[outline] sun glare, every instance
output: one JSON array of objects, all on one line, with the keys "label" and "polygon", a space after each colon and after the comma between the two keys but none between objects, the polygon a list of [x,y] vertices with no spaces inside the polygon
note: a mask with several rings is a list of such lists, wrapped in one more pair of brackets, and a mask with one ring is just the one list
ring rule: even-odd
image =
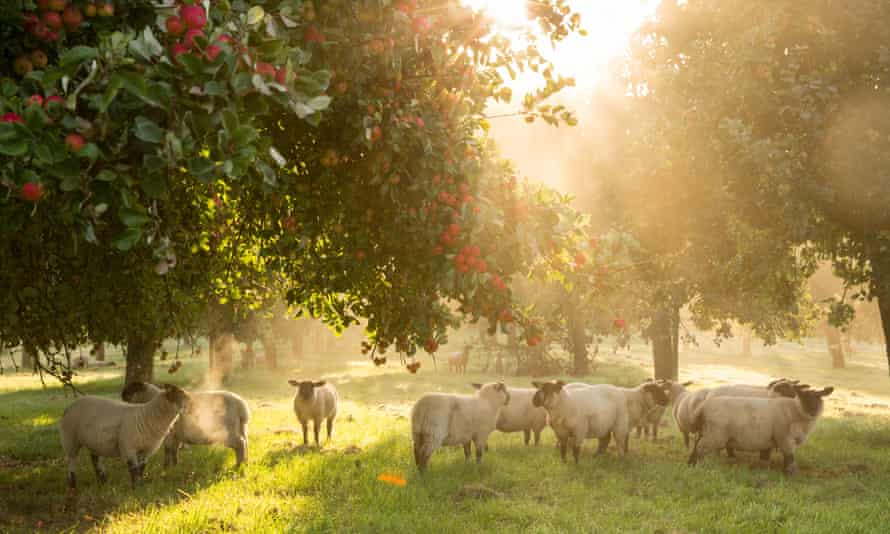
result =
[{"label": "sun glare", "polygon": [[[550,58],[561,74],[575,78],[579,87],[593,86],[611,60],[624,52],[630,34],[655,10],[657,0],[570,0],[569,4],[573,11],[580,13],[583,27],[587,32],[587,36],[573,35],[557,45],[556,51],[546,46],[542,49]],[[513,40],[517,46],[523,46],[520,34],[535,28],[526,15],[525,0],[464,0],[465,4],[476,10],[485,12],[494,20],[495,30]],[[530,81],[516,80],[519,86],[528,86]]]}]

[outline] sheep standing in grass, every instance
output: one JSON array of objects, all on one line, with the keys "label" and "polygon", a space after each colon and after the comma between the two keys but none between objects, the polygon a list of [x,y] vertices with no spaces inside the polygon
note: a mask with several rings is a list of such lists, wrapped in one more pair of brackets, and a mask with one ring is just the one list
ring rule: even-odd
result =
[{"label": "sheep standing in grass", "polygon": [[510,401],[510,395],[505,385],[500,383],[472,384],[477,390],[476,395],[467,395],[432,393],[426,394],[415,403],[411,411],[412,436],[415,462],[420,472],[424,472],[432,455],[439,447],[463,445],[466,460],[470,460],[471,444],[475,444],[476,462],[480,462],[490,434],[495,428],[499,413]]},{"label": "sheep standing in grass", "polygon": [[833,392],[833,386],[820,390],[811,390],[803,386],[796,386],[797,398],[708,397],[693,413],[693,417],[701,431],[688,461],[689,465],[695,465],[701,457],[709,452],[730,446],[741,450],[758,451],[768,451],[776,446],[784,455],[784,470],[789,475],[796,471],[794,452],[796,448],[804,444],[809,433],[814,427],[823,410],[823,398]]},{"label": "sheep standing in grass", "polygon": [[470,346],[465,346],[462,351],[449,354],[447,358],[449,369],[458,374],[466,374],[470,351]]},{"label": "sheep standing in grass", "polygon": [[161,445],[181,412],[189,404],[189,395],[176,386],[165,384],[162,392],[147,403],[136,405],[102,397],[86,396],[75,400],[65,411],[60,421],[61,442],[68,464],[68,481],[71,488],[76,488],[76,470],[78,453],[83,446],[90,451],[92,463],[100,483],[106,482],[106,474],[100,457],[120,457],[127,463],[133,488],[142,477],[147,460]]},{"label": "sheep standing in grass", "polygon": [[[666,406],[668,399],[661,385],[648,381],[636,387],[630,388],[611,386],[618,389],[624,394],[627,406],[627,413],[629,428],[634,428],[641,424],[652,411]],[[595,386],[583,383],[571,383],[564,387],[570,390],[587,388]],[[625,453],[628,449],[629,432],[625,437],[626,441],[624,445]]]},{"label": "sheep standing in grass", "polygon": [[308,422],[312,420],[316,447],[320,448],[319,433],[322,420],[326,421],[328,442],[332,438],[333,423],[338,411],[338,394],[333,385],[323,381],[306,381],[288,380],[289,384],[297,389],[293,402],[293,408],[297,418],[301,424],[304,441],[304,445],[308,445]]},{"label": "sheep standing in grass", "polygon": [[[637,439],[643,434],[647,437],[651,436],[654,443],[657,439],[658,429],[664,414],[666,410],[666,406],[657,405],[644,416],[642,421],[637,425],[636,429]],[[680,398],[689,392],[685,388],[693,383],[691,382],[680,383],[668,380],[657,380],[651,381],[664,389],[668,400],[668,404],[676,405]]]},{"label": "sheep standing in grass", "polygon": [[[246,400],[235,394],[227,391],[203,391],[190,393],[191,401],[188,407],[182,414],[165,440],[165,466],[178,464],[178,452],[182,444],[195,445],[223,444],[235,452],[237,467],[247,460],[248,440],[247,429],[250,413]],[[142,403],[148,402],[162,392],[162,389],[150,383],[136,382],[129,384],[120,395],[125,402]]]},{"label": "sheep standing in grass", "polygon": [[531,434],[534,433],[534,445],[539,445],[541,432],[547,423],[547,411],[543,408],[534,406],[532,400],[537,390],[532,388],[508,388],[510,403],[501,409],[496,424],[496,430],[507,433],[522,431],[524,435],[524,442],[527,447],[530,442]]},{"label": "sheep standing in grass", "polygon": [[566,461],[567,450],[571,447],[576,464],[579,458],[581,445],[586,438],[597,438],[599,442],[597,454],[604,453],[612,437],[616,440],[620,456],[625,455],[629,430],[628,404],[626,395],[622,388],[606,384],[573,386],[569,389],[564,382],[560,380],[547,382],[532,382],[537,390],[533,398],[533,406],[545,408],[552,428],[557,436],[562,460]]},{"label": "sheep standing in grass", "polygon": [[[708,398],[712,396],[716,397],[727,396],[756,398],[779,397],[787,397],[792,398],[796,395],[795,388],[796,381],[790,381],[785,379],[771,381],[766,387],[750,385],[730,385],[703,389],[693,392],[687,392],[679,395],[675,401],[672,413],[678,428],[684,437],[684,445],[688,448],[690,444],[689,434],[698,432],[693,414],[698,407]],[[732,456],[732,448],[730,447],[727,452]]]}]

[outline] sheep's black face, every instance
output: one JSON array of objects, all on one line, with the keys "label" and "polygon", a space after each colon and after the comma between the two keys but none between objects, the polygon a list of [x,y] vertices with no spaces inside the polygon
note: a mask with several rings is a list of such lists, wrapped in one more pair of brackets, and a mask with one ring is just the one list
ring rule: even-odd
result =
[{"label": "sheep's black face", "polygon": [[804,411],[810,416],[815,417],[820,415],[824,406],[823,397],[830,395],[833,391],[834,387],[829,387],[822,390],[810,390],[802,387],[798,387],[797,394],[799,401]]},{"label": "sheep's black face", "polygon": [[532,398],[532,402],[535,407],[545,407],[550,405],[555,397],[558,396],[565,384],[561,381],[553,381],[549,382],[535,382],[531,383],[538,389]]},{"label": "sheep's black face", "polygon": [[189,394],[177,386],[170,384],[166,384],[163,386],[165,396],[168,401],[175,405],[181,410],[188,407],[190,400]]},{"label": "sheep's black face", "polygon": [[788,382],[779,382],[772,385],[772,391],[782,396],[782,397],[793,398],[797,396],[797,392],[795,387],[792,383]]},{"label": "sheep's black face", "polygon": [[646,383],[643,388],[645,392],[651,395],[655,403],[662,406],[666,406],[668,403],[668,397],[663,388],[660,384],[652,383]]},{"label": "sheep's black face", "polygon": [[292,380],[288,382],[297,388],[297,396],[302,399],[308,401],[314,398],[314,392],[315,388],[323,386],[326,381],[298,381]]}]

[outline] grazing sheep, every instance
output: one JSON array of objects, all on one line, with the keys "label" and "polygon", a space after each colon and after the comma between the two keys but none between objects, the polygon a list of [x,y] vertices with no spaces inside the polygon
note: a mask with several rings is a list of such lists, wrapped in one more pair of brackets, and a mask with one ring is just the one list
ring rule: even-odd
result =
[{"label": "grazing sheep", "polygon": [[550,424],[558,438],[561,458],[566,461],[567,450],[571,447],[576,464],[579,458],[581,445],[586,438],[598,438],[597,455],[604,453],[612,437],[616,440],[620,457],[625,455],[629,430],[628,404],[626,394],[620,387],[604,384],[567,387],[562,380],[546,382],[531,382],[537,390],[533,398],[533,405],[547,409]]},{"label": "grazing sheep", "polygon": [[[636,428],[637,438],[640,438],[642,433],[648,438],[651,432],[652,442],[656,441],[659,426],[667,407],[658,405],[651,409]],[[668,399],[668,404],[676,405],[680,397],[688,393],[685,388],[693,383],[691,381],[680,383],[669,380],[652,380],[648,380],[659,385],[664,389]]]},{"label": "grazing sheep", "polygon": [[[236,466],[240,466],[247,458],[248,441],[247,428],[250,412],[246,401],[236,394],[226,391],[203,391],[190,393],[191,403],[182,413],[164,442],[165,450],[165,466],[178,464],[178,452],[182,444],[195,445],[221,444],[235,451]],[[132,403],[146,403],[162,392],[162,389],[150,383],[135,382],[130,384],[122,391],[121,396],[124,401]]]},{"label": "grazing sheep", "polygon": [[460,352],[456,352],[449,354],[447,358],[449,369],[458,374],[465,374],[466,372],[469,358],[470,348],[471,347],[467,346]]},{"label": "grazing sheep", "polygon": [[740,450],[759,451],[768,451],[776,446],[784,455],[784,472],[792,475],[796,470],[794,452],[797,447],[803,445],[823,410],[823,398],[833,392],[833,387],[817,390],[810,390],[802,386],[796,386],[797,398],[775,398],[710,397],[694,410],[693,418],[701,430],[688,461],[689,465],[694,465],[708,452],[731,446]]},{"label": "grazing sheep", "polygon": [[146,404],[135,405],[101,397],[87,396],[75,400],[65,411],[60,422],[61,443],[68,462],[68,481],[71,488],[76,488],[76,477],[77,455],[83,446],[90,451],[93,465],[100,483],[106,482],[106,474],[99,457],[120,457],[127,463],[133,488],[142,477],[147,460],[161,445],[182,410],[187,407],[191,397],[175,385],[164,384],[162,393]]},{"label": "grazing sheep", "polygon": [[338,411],[338,394],[333,385],[324,381],[306,381],[288,380],[289,384],[297,389],[293,402],[293,408],[297,418],[301,424],[304,441],[304,445],[308,445],[308,422],[312,420],[316,447],[320,448],[319,437],[319,432],[322,419],[326,421],[328,442],[332,438],[333,423]]},{"label": "grazing sheep", "polygon": [[[634,388],[615,387],[624,393],[627,405],[627,412],[629,428],[634,428],[641,424],[648,415],[654,410],[666,406],[668,402],[668,398],[661,385],[648,381]],[[594,387],[584,383],[570,383],[565,386],[569,390]],[[629,449],[626,441],[624,445],[625,452]],[[629,432],[624,439],[629,440]]]},{"label": "grazing sheep", "polygon": [[425,471],[430,458],[437,449],[443,446],[463,446],[466,460],[470,459],[471,443],[475,444],[476,462],[480,462],[490,434],[496,427],[499,412],[509,404],[511,396],[504,384],[499,382],[482,385],[472,384],[478,391],[473,395],[430,393],[422,396],[413,406],[411,412],[412,436],[415,462],[420,472]]},{"label": "grazing sheep", "polygon": [[524,442],[527,447],[530,442],[531,434],[534,433],[534,445],[539,445],[541,432],[547,423],[547,411],[543,408],[533,406],[532,401],[533,397],[537,390],[530,388],[508,388],[510,403],[500,411],[496,424],[496,429],[502,432],[509,433],[521,431],[524,433]]},{"label": "grazing sheep", "polygon": [[[756,398],[781,397],[787,397],[792,398],[796,395],[795,388],[796,381],[790,381],[786,379],[780,379],[769,382],[768,387],[748,385],[730,385],[704,389],[682,395],[680,395],[674,405],[673,416],[684,439],[684,445],[688,448],[690,444],[689,434],[698,432],[693,415],[696,409],[709,397],[727,397],[725,396]],[[734,454],[734,450],[730,446],[726,451],[731,458]]]}]

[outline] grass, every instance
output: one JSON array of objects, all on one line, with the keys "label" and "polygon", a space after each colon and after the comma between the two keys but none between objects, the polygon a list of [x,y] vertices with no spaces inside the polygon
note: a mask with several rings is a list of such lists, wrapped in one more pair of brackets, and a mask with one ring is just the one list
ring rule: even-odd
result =
[{"label": "grass", "polygon": [[[481,466],[464,462],[462,451],[448,448],[434,455],[429,473],[421,478],[413,467],[407,417],[411,402],[425,391],[469,391],[468,382],[492,380],[493,376],[474,372],[460,377],[425,367],[414,377],[395,365],[378,369],[365,361],[317,355],[276,372],[257,370],[238,374],[227,387],[249,399],[252,411],[249,464],[240,472],[234,470],[234,453],[221,447],[192,447],[181,452],[179,465],[164,472],[161,453],[152,458],[148,468],[149,482],[132,492],[122,462],[108,460],[109,484],[98,487],[86,454],[81,457],[78,494],[67,494],[56,421],[71,400],[58,387],[41,388],[38,379],[26,374],[0,376],[0,531],[195,532],[467,532],[492,531],[567,532],[877,532],[890,524],[890,410],[883,402],[890,389],[885,375],[883,391],[869,369],[853,370],[836,398],[830,398],[831,409],[799,453],[800,474],[788,479],[780,474],[780,458],[765,468],[749,453],[732,463],[724,457],[710,457],[696,469],[685,466],[687,453],[671,423],[662,429],[662,438],[655,444],[632,439],[630,456],[620,460],[612,447],[605,457],[593,458],[591,441],[584,445],[580,465],[563,464],[556,454],[552,432],[546,429],[541,447],[523,447],[520,434],[492,434],[491,449]],[[322,376],[337,384],[343,402],[333,441],[320,451],[303,447],[290,406],[292,392],[285,379],[294,376]],[[629,384],[639,381],[648,371],[636,359],[645,349],[635,346],[633,353],[606,360],[589,380]],[[121,368],[86,371],[77,381],[85,392],[116,397],[121,383]],[[703,350],[684,359],[684,372],[704,377],[729,360]],[[163,377],[190,387],[201,383],[204,363],[187,359],[180,373]],[[405,477],[405,487],[380,482],[380,473]],[[802,379],[824,378],[801,363]],[[868,389],[858,393],[850,388],[858,374]],[[753,372],[754,364],[743,362],[739,375]],[[528,378],[507,378],[511,385],[527,385]],[[806,360],[806,348],[794,357]],[[776,375],[771,368],[759,372]]]}]

